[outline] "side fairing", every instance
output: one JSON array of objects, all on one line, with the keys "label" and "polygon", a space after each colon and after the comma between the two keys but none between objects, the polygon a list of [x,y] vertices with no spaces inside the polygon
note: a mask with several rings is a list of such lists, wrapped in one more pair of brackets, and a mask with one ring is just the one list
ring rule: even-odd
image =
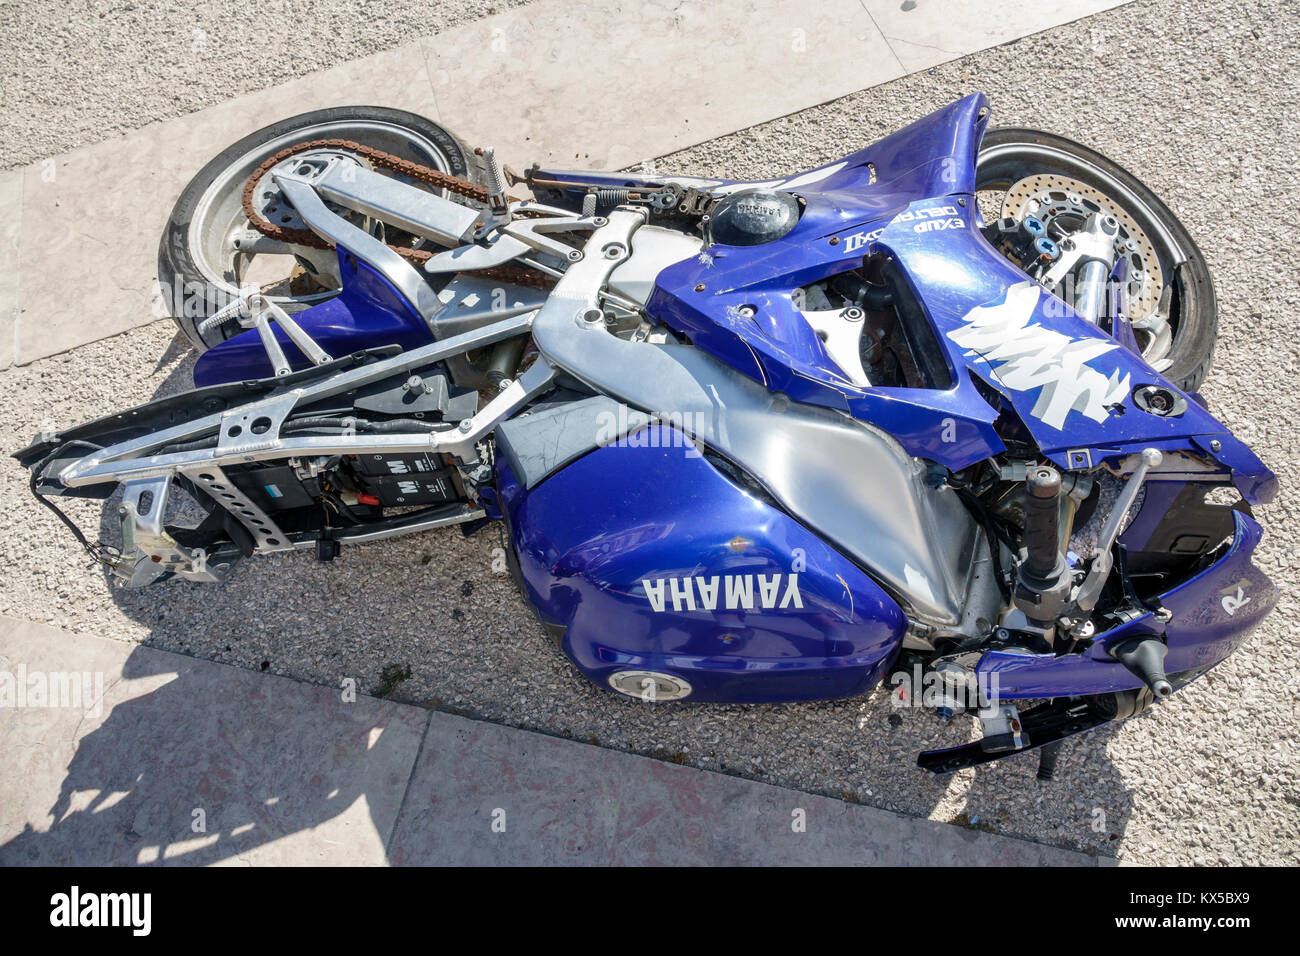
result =
[{"label": "side fairing", "polygon": [[630,669],[665,671],[689,680],[697,700],[766,701],[820,699],[858,695],[875,685],[898,650],[906,623],[900,608],[866,574],[792,518],[732,483],[695,449],[683,432],[654,426],[592,452],[526,491],[503,461],[497,465],[502,506],[508,518],[525,594],[552,629],[563,632],[562,647],[584,674],[603,687],[613,672]]},{"label": "side fairing", "polygon": [[875,242],[876,247],[897,259],[921,298],[928,318],[961,377],[978,376],[1008,401],[1045,455],[1066,469],[1095,467],[1103,461],[1150,447],[1166,450],[1186,449],[1194,439],[1216,440],[1221,448],[1209,455],[1266,485],[1273,477],[1254,456],[1235,445],[1231,453],[1225,451],[1229,431],[1192,397],[1179,414],[1160,416],[1142,409],[1133,398],[1136,390],[1152,384],[1181,395],[1177,388],[1114,338],[1033,282],[991,247],[976,226],[971,203],[946,205],[946,227],[934,232],[922,225],[936,220],[891,223]]},{"label": "side fairing", "polygon": [[[651,313],[742,373],[798,401],[841,409],[892,434],[909,453],[958,470],[1005,449],[993,426],[998,412],[983,399],[976,378],[1005,398],[1046,456],[1066,469],[1091,468],[1144,448],[1185,449],[1192,445],[1232,473],[1249,501],[1268,501],[1276,485],[1271,473],[1191,396],[1180,414],[1160,417],[1135,404],[1133,391],[1148,384],[1179,391],[1118,341],[1035,284],[988,243],[980,230],[974,195],[975,158],[988,111],[983,97],[972,95],[845,159],[768,186],[793,192],[804,201],[804,214],[795,229],[779,240],[751,248],[715,244],[663,271],[647,307]],[[952,384],[944,388],[898,388],[856,385],[834,359],[798,306],[802,287],[859,267],[873,254],[893,259],[943,350]]]},{"label": "side fairing", "polygon": [[[948,355],[952,387],[927,390],[856,386],[831,358],[826,347],[797,306],[800,288],[857,267],[876,250],[890,224],[910,230],[915,217],[933,217],[950,202],[918,203],[931,197],[974,191],[974,157],[987,115],[986,101],[978,94],[960,101],[844,159],[771,185],[794,193],[804,200],[804,214],[795,229],[778,241],[755,247],[710,246],[699,255],[664,270],[647,308],[656,317],[691,337],[691,341],[769,388],[800,401],[844,410],[891,433],[911,455],[930,458],[957,470],[1003,450],[993,425],[997,413],[982,399],[961,362]],[[931,213],[917,212],[922,205],[934,205]]]}]

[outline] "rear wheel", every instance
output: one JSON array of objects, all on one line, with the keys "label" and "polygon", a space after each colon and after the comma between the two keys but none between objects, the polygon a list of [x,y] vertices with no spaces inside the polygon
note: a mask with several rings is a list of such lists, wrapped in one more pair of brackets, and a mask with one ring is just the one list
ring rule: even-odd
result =
[{"label": "rear wheel", "polygon": [[[163,296],[179,328],[201,352],[243,330],[235,321],[222,321],[218,313],[247,285],[260,287],[269,299],[291,314],[335,296],[339,288],[334,250],[268,241],[252,230],[242,204],[244,184],[265,160],[288,147],[320,139],[348,139],[461,178],[471,175],[469,151],[444,127],[414,113],[381,107],[351,106],[313,111],[280,121],[237,141],[208,163],[185,188],[170,215],[159,248],[158,276]],[[259,213],[274,223],[295,227],[295,212],[287,203],[279,204],[273,182],[265,176],[254,197]],[[384,241],[419,248],[420,239],[389,230]],[[384,228],[353,215],[359,225],[374,230]],[[426,185],[395,175],[400,180],[427,189]],[[366,166],[364,157],[349,157]]]},{"label": "rear wheel", "polygon": [[986,221],[1007,216],[1018,219],[1031,215],[1047,222],[1049,237],[1058,241],[1081,227],[1088,213],[1102,211],[1118,219],[1122,238],[1128,240],[1130,277],[1128,312],[1138,346],[1147,363],[1185,391],[1198,389],[1210,368],[1217,331],[1217,302],[1205,258],[1175,214],[1133,175],[1100,154],[1061,136],[1023,128],[1000,128],[987,131],[978,155],[976,185],[981,213]]}]

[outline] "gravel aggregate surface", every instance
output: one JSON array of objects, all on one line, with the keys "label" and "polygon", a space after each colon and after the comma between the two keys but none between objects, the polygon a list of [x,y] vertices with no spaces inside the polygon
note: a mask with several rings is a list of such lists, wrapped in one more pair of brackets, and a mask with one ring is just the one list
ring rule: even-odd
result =
[{"label": "gravel aggregate surface", "polygon": [[74,6],[60,0],[0,0],[0,49],[11,51],[0,65],[0,170],[110,138],[153,122],[174,118],[347,61],[389,49],[522,4],[527,0],[223,0],[218,4],[187,0],[91,0]]},{"label": "gravel aggregate surface", "polygon": [[[1210,261],[1221,308],[1217,361],[1203,391],[1215,413],[1279,472],[1278,500],[1257,512],[1267,531],[1256,560],[1284,591],[1278,607],[1246,646],[1206,677],[1140,718],[1073,739],[1050,786],[1037,785],[1032,755],[938,778],[914,767],[915,752],[973,738],[973,721],[943,725],[927,712],[893,709],[883,688],[862,700],[779,706],[654,705],[614,697],[585,682],[542,633],[504,572],[495,528],[466,539],[455,529],[350,551],[330,565],[298,553],[246,562],[218,588],[171,582],[136,593],[112,589],[61,528],[26,496],[26,475],[10,460],[0,466],[0,491],[12,505],[0,514],[0,612],[330,685],[349,677],[400,700],[1142,864],[1294,864],[1300,849],[1296,746],[1300,693],[1292,675],[1300,618],[1296,595],[1300,388],[1300,306],[1290,254],[1300,238],[1284,197],[1297,194],[1295,144],[1300,138],[1300,99],[1295,70],[1300,44],[1300,4],[1145,0],[662,158],[659,170],[760,178],[834,159],[974,90],[990,94],[996,123],[1049,129],[1087,143],[1138,173],[1184,220]],[[39,429],[63,426],[187,386],[194,355],[160,323],[0,374],[10,413],[0,425],[0,447],[11,452]],[[72,502],[71,512],[94,529],[105,512],[104,503]]]}]

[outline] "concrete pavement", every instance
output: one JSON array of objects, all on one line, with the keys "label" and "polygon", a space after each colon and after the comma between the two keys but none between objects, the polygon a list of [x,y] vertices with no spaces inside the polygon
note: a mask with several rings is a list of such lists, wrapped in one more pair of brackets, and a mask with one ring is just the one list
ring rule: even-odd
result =
[{"label": "concrete pavement", "polygon": [[1084,854],[709,772],[645,757],[355,694],[346,686],[324,687],[0,616],[0,813],[0,865],[481,865],[824,865],[1100,865]]}]

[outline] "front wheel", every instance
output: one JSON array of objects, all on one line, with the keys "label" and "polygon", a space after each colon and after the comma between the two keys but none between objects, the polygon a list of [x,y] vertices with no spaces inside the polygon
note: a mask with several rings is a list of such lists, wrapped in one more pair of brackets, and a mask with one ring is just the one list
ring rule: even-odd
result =
[{"label": "front wheel", "polygon": [[1132,174],[1093,150],[1058,135],[1022,128],[998,128],[987,131],[977,158],[976,187],[981,213],[985,220],[1010,217],[1019,220],[1031,215],[1045,224],[1049,238],[1058,242],[1081,228],[1089,215],[1100,211],[1115,216],[1127,248],[1130,283],[1127,312],[1143,359],[1184,391],[1195,391],[1210,369],[1217,332],[1217,306],[1213,285],[1205,258],[1175,214]]},{"label": "front wheel", "polygon": [[[159,248],[158,277],[163,298],[182,333],[202,352],[243,330],[236,321],[223,321],[222,309],[248,285],[258,286],[270,301],[292,314],[337,295],[339,284],[334,250],[268,240],[252,229],[243,204],[244,185],[263,162],[289,147],[324,139],[353,141],[460,178],[470,176],[469,152],[455,136],[438,124],[410,112],[382,107],[350,106],[308,112],[267,126],[231,145],[203,167],[183,191],[168,220]],[[290,204],[278,200],[271,176],[263,176],[253,197],[259,216],[286,229],[300,225]],[[422,240],[388,230],[384,240],[418,248]],[[431,188],[384,170],[376,170],[422,188]],[[349,158],[368,166],[363,156],[349,153]],[[382,229],[381,225],[358,221],[363,228]]]}]

